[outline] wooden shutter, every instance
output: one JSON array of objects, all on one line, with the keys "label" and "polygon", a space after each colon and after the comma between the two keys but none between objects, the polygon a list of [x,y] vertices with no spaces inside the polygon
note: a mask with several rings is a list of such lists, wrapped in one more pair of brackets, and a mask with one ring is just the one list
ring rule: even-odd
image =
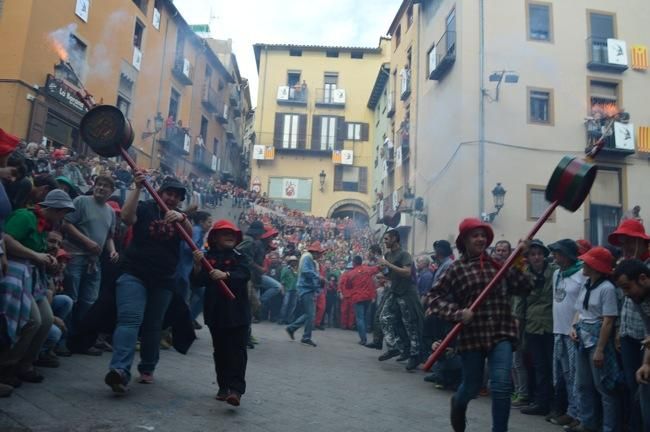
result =
[{"label": "wooden shutter", "polygon": [[276,113],[275,116],[273,143],[274,147],[278,148],[282,148],[282,144],[284,131],[284,118],[285,114],[281,113]]},{"label": "wooden shutter", "polygon": [[366,167],[359,167],[358,189],[358,192],[362,193],[367,194],[368,190],[368,168]]},{"label": "wooden shutter", "polygon": [[317,115],[312,115],[312,132],[311,149],[315,151],[319,151],[321,143],[321,125],[322,121],[321,116]]},{"label": "wooden shutter", "polygon": [[45,127],[47,119],[48,110],[47,105],[37,99],[34,99],[29,128],[28,141],[37,143],[40,145],[42,141],[44,134]]},{"label": "wooden shutter", "polygon": [[334,173],[334,186],[333,190],[336,191],[341,191],[343,188],[343,165],[337,165],[333,168],[335,168]]},{"label": "wooden shutter", "polygon": [[335,145],[334,150],[342,150],[344,147],[344,141],[347,137],[347,124],[344,117],[340,116],[336,116],[336,129],[337,129]]},{"label": "wooden shutter", "polygon": [[306,149],[306,143],[307,121],[307,114],[300,114],[299,116],[297,148],[300,149]]},{"label": "wooden shutter", "polygon": [[361,131],[360,133],[361,137],[361,141],[368,141],[369,139],[369,124],[367,123],[361,123]]}]

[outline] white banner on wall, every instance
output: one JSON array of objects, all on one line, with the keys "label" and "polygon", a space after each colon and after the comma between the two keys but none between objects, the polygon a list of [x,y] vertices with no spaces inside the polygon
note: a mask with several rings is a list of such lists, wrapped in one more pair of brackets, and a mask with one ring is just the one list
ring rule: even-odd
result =
[{"label": "white banner on wall", "polygon": [[284,178],[282,185],[282,198],[291,199],[296,199],[298,194],[298,179]]},{"label": "white banner on wall", "polygon": [[85,22],[88,22],[88,18],[90,2],[89,0],[77,0],[76,5],[75,12],[77,16]]}]

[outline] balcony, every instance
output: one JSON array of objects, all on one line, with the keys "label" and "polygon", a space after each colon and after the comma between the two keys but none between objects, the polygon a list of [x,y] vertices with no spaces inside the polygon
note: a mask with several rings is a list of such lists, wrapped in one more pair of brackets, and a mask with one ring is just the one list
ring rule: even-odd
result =
[{"label": "balcony", "polygon": [[193,153],[193,164],[199,168],[205,171],[211,172],[213,173],[217,171],[217,158],[211,152],[207,151],[204,147],[200,146],[196,146]]},{"label": "balcony", "polygon": [[407,123],[400,128],[398,132],[399,134],[399,141],[401,148],[401,152],[402,162],[408,159],[410,155],[410,141],[409,124]]},{"label": "balcony", "polygon": [[587,68],[590,70],[603,72],[622,73],[628,69],[627,48],[625,42],[618,40],[592,36],[587,39],[587,51],[588,59]]},{"label": "balcony", "polygon": [[[598,155],[608,158],[624,158],[635,153],[635,146],[634,127],[632,123],[615,122],[613,132],[609,136],[605,137],[604,144]],[[605,125],[606,120],[598,120],[593,118],[586,121],[585,125],[587,134],[587,145],[585,149],[585,153],[589,153],[595,144],[600,138]]]},{"label": "balcony", "polygon": [[220,102],[215,113],[215,116],[217,121],[222,124],[226,124],[228,122],[229,116],[229,107],[227,104]]},{"label": "balcony", "polygon": [[387,95],[386,110],[386,114],[388,118],[392,118],[394,116],[395,112],[394,96],[393,95],[392,90],[390,91],[392,92]]},{"label": "balcony", "polygon": [[193,73],[194,71],[192,66],[188,59],[184,58],[176,58],[172,71],[172,73],[179,82],[184,85],[192,85],[193,81]]},{"label": "balcony", "polygon": [[219,109],[220,103],[220,99],[216,91],[208,84],[204,84],[203,89],[201,102],[204,107],[208,112],[213,113],[217,113]]},{"label": "balcony", "polygon": [[164,151],[160,151],[158,155],[160,167],[161,167],[163,172],[167,171],[173,174],[176,170],[176,166],[177,158],[170,154]]},{"label": "balcony", "polygon": [[229,124],[224,125],[224,129],[226,133],[227,138],[234,141],[235,137],[234,125],[229,123]]},{"label": "balcony", "polygon": [[306,87],[303,88],[298,86],[279,86],[277,93],[277,103],[281,105],[306,106],[308,99],[308,91]]},{"label": "balcony", "polygon": [[241,117],[242,113],[241,107],[240,106],[239,101],[232,105],[232,107],[234,116],[237,118]]},{"label": "balcony", "polygon": [[439,41],[435,44],[433,49],[429,53],[429,79],[434,80],[441,80],[449,71],[455,62],[456,54],[456,31],[446,31]]},{"label": "balcony", "polygon": [[334,108],[345,108],[346,94],[345,89],[337,88],[327,88],[323,89],[317,89],[317,93],[316,104],[317,107]]},{"label": "balcony", "polygon": [[191,138],[186,129],[174,126],[164,128],[158,141],[174,153],[188,155],[190,151]]},{"label": "balcony", "polygon": [[229,96],[230,101],[232,105],[239,104],[240,100],[240,93],[236,85],[233,85]]},{"label": "balcony", "polygon": [[409,69],[404,69],[401,73],[401,83],[400,100],[404,101],[410,96],[411,92],[411,77]]}]

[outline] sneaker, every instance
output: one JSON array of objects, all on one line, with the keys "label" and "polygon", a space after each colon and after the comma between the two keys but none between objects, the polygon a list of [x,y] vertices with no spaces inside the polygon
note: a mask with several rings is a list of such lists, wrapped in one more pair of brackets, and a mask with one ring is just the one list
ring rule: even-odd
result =
[{"label": "sneaker", "polygon": [[419,356],[411,356],[408,360],[408,362],[405,368],[407,371],[411,371],[415,370],[420,363],[420,361]]},{"label": "sneaker", "polygon": [[408,360],[410,358],[408,354],[402,353],[404,354],[400,354],[400,356],[395,360],[398,362],[402,362]]},{"label": "sneaker", "polygon": [[215,398],[219,401],[226,401],[227,398],[229,394],[229,391],[226,389],[222,389],[220,388]]},{"label": "sneaker", "polygon": [[38,359],[34,362],[34,366],[50,368],[58,368],[60,365],[59,359],[57,357],[53,352],[49,351],[39,355]]},{"label": "sneaker", "polygon": [[383,348],[382,343],[379,343],[374,342],[364,345],[368,348],[380,350]]},{"label": "sneaker", "polygon": [[519,396],[516,396],[511,402],[511,407],[518,408],[527,407],[530,403],[528,399],[528,398],[523,397]]},{"label": "sneaker", "polygon": [[386,352],[380,356],[378,357],[378,361],[385,361],[398,356],[400,355],[400,351],[395,349]]},{"label": "sneaker", "polygon": [[522,414],[529,415],[536,415],[545,416],[549,413],[549,409],[538,404],[534,403],[522,408],[520,411]]},{"label": "sneaker", "polygon": [[7,384],[4,384],[0,383],[0,397],[2,398],[11,396],[13,390],[15,388]]},{"label": "sneaker", "polygon": [[94,346],[94,348],[95,348],[104,352],[112,352],[113,350],[111,344],[101,337],[100,336]]},{"label": "sneaker", "polygon": [[240,404],[241,396],[238,392],[232,391],[231,390],[225,400],[229,405],[235,406],[239,406]]},{"label": "sneaker", "polygon": [[251,335],[249,337],[250,342],[255,345],[259,344],[259,341],[255,336]]},{"label": "sneaker", "polygon": [[317,347],[317,345],[310,339],[302,339],[301,342],[303,344],[308,345],[313,347]]},{"label": "sneaker", "polygon": [[560,426],[564,426],[572,424],[573,423],[577,420],[567,414],[563,414],[558,416],[552,417],[548,420],[551,423]]},{"label": "sneaker", "polygon": [[565,426],[564,429],[565,432],[596,432],[595,430],[587,428],[582,425],[578,422],[575,423],[578,423],[574,426]]},{"label": "sneaker", "polygon": [[153,373],[149,372],[141,372],[137,382],[143,384],[153,384],[154,382],[154,378]]},{"label": "sneaker", "polygon": [[317,330],[325,331],[325,327],[323,325],[320,325],[313,327]]},{"label": "sneaker", "polygon": [[80,354],[82,354],[90,356],[100,356],[103,354],[103,350],[99,349],[98,349],[93,346],[89,348],[85,351],[80,352]]},{"label": "sneaker", "polygon": [[54,351],[57,356],[60,357],[68,357],[72,356],[72,352],[65,346],[57,346]]},{"label": "sneaker", "polygon": [[288,326],[287,328],[285,328],[286,333],[288,334],[291,340],[295,340],[295,334],[294,336],[295,330],[291,330]]},{"label": "sneaker", "polygon": [[31,369],[20,371],[16,374],[17,378],[24,382],[35,383],[40,383],[44,380],[44,376],[35,369],[31,367]]},{"label": "sneaker", "polygon": [[358,344],[364,346],[367,344],[367,341],[359,341]]},{"label": "sneaker", "polygon": [[124,372],[115,369],[111,369],[105,377],[105,382],[111,389],[114,393],[119,394],[125,394],[127,391],[127,384],[128,380]]},{"label": "sneaker", "polygon": [[427,375],[422,379],[426,382],[433,383],[435,383],[434,384],[438,382],[438,377],[436,373],[432,373]]},{"label": "sneaker", "polygon": [[193,320],[193,326],[195,330],[200,330],[204,327],[196,320]]},{"label": "sneaker", "polygon": [[466,426],[466,408],[462,409],[456,406],[452,395],[451,402],[450,421],[454,432],[465,432]]},{"label": "sneaker", "polygon": [[163,338],[160,342],[160,348],[164,350],[168,350],[173,346],[167,338]]}]

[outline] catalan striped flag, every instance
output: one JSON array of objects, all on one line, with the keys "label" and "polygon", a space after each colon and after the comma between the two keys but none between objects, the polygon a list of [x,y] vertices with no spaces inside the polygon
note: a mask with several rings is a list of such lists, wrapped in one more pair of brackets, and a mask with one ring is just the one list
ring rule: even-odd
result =
[{"label": "catalan striped flag", "polygon": [[267,160],[274,160],[275,152],[275,148],[272,146],[266,146],[265,148],[264,155],[264,159]]},{"label": "catalan striped flag", "polygon": [[650,153],[650,126],[641,126],[638,128],[637,143],[637,151],[643,153]]},{"label": "catalan striped flag", "polygon": [[332,152],[332,162],[335,164],[341,164],[342,162],[342,153],[340,150],[336,150]]},{"label": "catalan striped flag", "polygon": [[633,45],[632,48],[632,69],[639,70],[648,70],[648,52],[647,47],[640,45]]}]

